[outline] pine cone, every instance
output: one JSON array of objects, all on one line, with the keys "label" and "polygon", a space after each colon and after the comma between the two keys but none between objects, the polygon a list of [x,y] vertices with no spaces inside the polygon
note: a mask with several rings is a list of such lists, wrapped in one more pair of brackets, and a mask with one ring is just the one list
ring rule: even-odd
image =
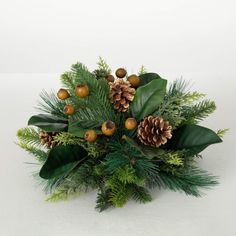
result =
[{"label": "pine cone", "polygon": [[129,103],[133,100],[135,92],[135,88],[131,88],[131,84],[127,81],[125,81],[121,79],[119,79],[112,83],[108,83],[110,84],[110,97],[111,101],[114,105],[114,107],[117,111],[122,112],[126,112],[129,108]]},{"label": "pine cone", "polygon": [[57,143],[55,142],[54,137],[58,134],[55,132],[51,132],[41,131],[39,135],[42,144],[46,144],[49,149],[50,147],[50,149],[54,147]]},{"label": "pine cone", "polygon": [[146,145],[155,147],[159,147],[161,145],[165,144],[167,141],[167,139],[171,139],[172,135],[171,133],[172,129],[172,126],[168,124],[170,123],[168,121],[164,121],[163,118],[160,117],[148,116],[139,124],[138,129],[138,136],[141,142]]}]

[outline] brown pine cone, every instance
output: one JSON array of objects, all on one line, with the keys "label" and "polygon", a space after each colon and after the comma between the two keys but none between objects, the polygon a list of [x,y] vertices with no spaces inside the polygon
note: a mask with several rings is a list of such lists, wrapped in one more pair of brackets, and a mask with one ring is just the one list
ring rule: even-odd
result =
[{"label": "brown pine cone", "polygon": [[108,83],[110,84],[110,97],[111,101],[114,105],[114,107],[117,111],[121,112],[125,112],[129,109],[129,105],[132,100],[133,100],[135,93],[135,89],[131,87],[131,84],[127,81],[125,81],[121,79],[117,80],[112,83]]},{"label": "brown pine cone", "polygon": [[41,131],[39,135],[40,139],[41,139],[41,143],[46,145],[49,149],[53,148],[57,144],[54,140],[54,137],[58,134],[55,132],[51,132]]},{"label": "brown pine cone", "polygon": [[161,145],[165,144],[167,141],[167,139],[171,139],[172,135],[171,133],[172,131],[172,126],[168,124],[170,123],[168,121],[164,121],[163,118],[159,117],[152,116],[148,116],[139,124],[138,129],[138,137],[142,143],[149,146],[158,147]]}]

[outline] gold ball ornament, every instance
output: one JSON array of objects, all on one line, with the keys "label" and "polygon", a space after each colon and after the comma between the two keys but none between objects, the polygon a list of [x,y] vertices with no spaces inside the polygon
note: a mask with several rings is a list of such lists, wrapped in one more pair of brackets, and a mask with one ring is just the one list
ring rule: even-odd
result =
[{"label": "gold ball ornament", "polygon": [[70,115],[74,114],[75,110],[75,107],[73,105],[69,104],[65,106],[64,109],[64,114],[69,115]]},{"label": "gold ball ornament", "polygon": [[116,129],[116,124],[112,121],[107,121],[103,123],[101,129],[103,134],[107,136],[111,136],[115,133]]},{"label": "gold ball ornament", "polygon": [[90,142],[94,142],[97,138],[97,134],[95,130],[87,130],[84,137],[86,141]]},{"label": "gold ball ornament", "polygon": [[137,126],[137,121],[133,118],[128,118],[127,120],[126,118],[125,124],[125,128],[129,130],[132,130],[136,128]]},{"label": "gold ball ornament", "polygon": [[70,95],[66,89],[61,88],[57,93],[57,97],[62,100],[64,100],[70,97]]},{"label": "gold ball ornament", "polygon": [[88,96],[89,94],[89,87],[85,84],[78,84],[76,87],[75,91],[77,96],[83,98]]},{"label": "gold ball ornament", "polygon": [[131,75],[126,79],[130,82],[130,83],[132,87],[138,87],[139,83],[140,83],[140,79],[137,75],[133,74]]},{"label": "gold ball ornament", "polygon": [[118,78],[124,78],[125,77],[127,73],[125,69],[123,68],[118,68],[115,73]]}]

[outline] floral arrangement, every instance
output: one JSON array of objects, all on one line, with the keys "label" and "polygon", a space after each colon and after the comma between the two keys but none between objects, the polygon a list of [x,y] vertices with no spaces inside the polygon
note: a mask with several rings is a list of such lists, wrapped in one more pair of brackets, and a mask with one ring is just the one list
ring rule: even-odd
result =
[{"label": "floral arrangement", "polygon": [[61,77],[62,87],[56,94],[43,91],[41,95],[41,101],[37,108],[42,112],[31,117],[28,122],[29,127],[20,129],[17,134],[19,140],[18,145],[33,155],[42,166],[38,174],[43,181],[45,191],[49,194],[48,201],[55,201],[68,198],[74,194],[94,190],[98,191],[96,206],[97,210],[102,211],[110,207],[121,207],[130,199],[143,203],[151,201],[150,189],[161,188],[184,192],[188,195],[201,196],[202,190],[212,187],[218,183],[217,178],[197,166],[196,160],[201,157],[200,153],[211,144],[220,143],[226,130],[219,130],[215,132],[197,124],[215,110],[215,102],[203,98],[204,94],[197,92],[189,92],[187,83],[182,79],[174,81],[167,86],[167,81],[155,73],[147,73],[143,66],[137,74],[128,75],[124,68],[118,68],[113,76],[110,68],[101,57],[98,62],[98,67],[95,71],[91,72],[81,63],[74,64],[69,72],[64,73]]}]

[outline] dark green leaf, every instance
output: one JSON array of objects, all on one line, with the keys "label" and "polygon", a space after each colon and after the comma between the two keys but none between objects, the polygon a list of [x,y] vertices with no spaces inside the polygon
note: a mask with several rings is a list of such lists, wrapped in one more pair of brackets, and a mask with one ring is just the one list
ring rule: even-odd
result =
[{"label": "dark green leaf", "polygon": [[[80,126],[80,122],[78,121],[74,121],[76,122],[69,122],[68,132],[71,134],[72,134],[77,137],[82,138],[84,138],[85,132],[90,129],[87,129],[83,128]],[[95,130],[97,134],[102,134],[101,130],[95,129],[93,130]]]},{"label": "dark green leaf", "polygon": [[150,82],[154,79],[161,79],[161,78],[158,74],[154,73],[144,73],[146,74],[139,75],[140,79],[140,83],[139,86],[141,86],[145,85]]},{"label": "dark green leaf", "polygon": [[87,155],[87,151],[81,147],[76,145],[70,145],[66,146],[61,145],[54,147],[49,153],[48,157],[45,163],[41,169],[39,174],[40,176],[41,177],[45,179],[49,179],[63,175],[68,173],[78,165]]},{"label": "dark green leaf", "polygon": [[130,108],[133,116],[134,117],[138,120],[140,120],[154,112],[158,107],[159,103],[160,105],[163,100],[165,95],[167,81],[163,79],[155,79],[157,80],[153,80],[149,83],[137,89],[136,92],[134,99],[131,104]]},{"label": "dark green leaf", "polygon": [[67,119],[60,118],[50,115],[42,114],[38,114],[40,115],[35,115],[30,118],[28,122],[28,125],[33,125],[38,127],[48,132],[55,132],[66,131],[68,126],[68,122]]},{"label": "dark green leaf", "polygon": [[188,155],[193,155],[197,154],[202,151],[211,144],[218,143],[222,142],[222,141],[218,135],[213,131],[207,128],[201,126],[195,125],[184,125],[176,130],[173,134],[172,138],[168,143],[167,147],[170,149],[175,150],[180,150],[184,149],[188,150]]}]

